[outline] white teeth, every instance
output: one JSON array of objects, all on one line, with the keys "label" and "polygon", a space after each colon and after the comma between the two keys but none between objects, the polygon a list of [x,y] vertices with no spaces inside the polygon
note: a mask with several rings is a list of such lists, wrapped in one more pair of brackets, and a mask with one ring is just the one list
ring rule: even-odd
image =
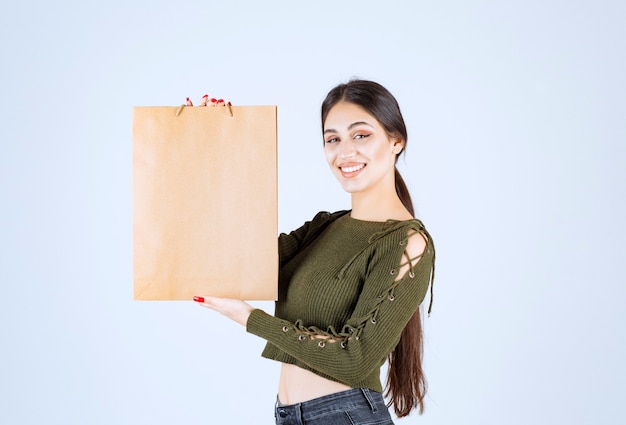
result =
[{"label": "white teeth", "polygon": [[361,164],[359,165],[347,167],[343,167],[341,168],[342,172],[349,173],[357,171],[363,168],[365,164]]}]

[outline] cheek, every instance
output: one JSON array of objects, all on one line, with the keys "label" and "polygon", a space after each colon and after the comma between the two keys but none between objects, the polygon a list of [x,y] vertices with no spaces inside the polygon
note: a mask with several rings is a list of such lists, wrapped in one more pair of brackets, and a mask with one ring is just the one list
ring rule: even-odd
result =
[{"label": "cheek", "polygon": [[378,153],[379,158],[380,158],[386,161],[395,161],[396,156],[393,152],[393,146],[389,145],[382,145],[379,150]]},{"label": "cheek", "polygon": [[324,155],[326,160],[329,165],[333,165],[335,159],[335,155],[334,151],[331,147],[325,146],[324,151]]}]

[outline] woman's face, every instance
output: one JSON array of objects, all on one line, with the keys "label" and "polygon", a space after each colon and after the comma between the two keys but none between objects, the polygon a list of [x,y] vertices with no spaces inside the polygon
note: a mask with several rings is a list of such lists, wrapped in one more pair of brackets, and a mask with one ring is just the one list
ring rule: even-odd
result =
[{"label": "woman's face", "polygon": [[339,102],[330,109],[323,126],[324,148],[325,156],[331,170],[345,190],[350,193],[375,193],[380,190],[395,190],[394,181],[394,171],[396,156],[401,150],[404,142],[390,137],[375,117],[356,104],[345,102]]}]

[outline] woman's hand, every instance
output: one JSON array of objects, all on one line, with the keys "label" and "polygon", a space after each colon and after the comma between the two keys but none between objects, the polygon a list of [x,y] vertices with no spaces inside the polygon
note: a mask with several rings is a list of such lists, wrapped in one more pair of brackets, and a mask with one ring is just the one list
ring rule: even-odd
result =
[{"label": "woman's hand", "polygon": [[245,327],[250,314],[254,308],[246,302],[238,300],[225,298],[213,297],[206,297],[197,296],[193,299],[203,307],[208,308],[218,312],[227,317],[244,326]]}]

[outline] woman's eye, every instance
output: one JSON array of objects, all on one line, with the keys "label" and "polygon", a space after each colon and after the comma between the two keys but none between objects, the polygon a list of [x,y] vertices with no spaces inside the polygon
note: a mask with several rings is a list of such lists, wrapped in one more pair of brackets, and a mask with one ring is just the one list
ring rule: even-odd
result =
[{"label": "woman's eye", "polygon": [[334,137],[332,138],[330,138],[325,141],[327,143],[334,143],[338,141],[338,138]]},{"label": "woman's eye", "polygon": [[361,139],[366,138],[370,136],[369,134],[357,134],[353,137],[356,139]]}]

